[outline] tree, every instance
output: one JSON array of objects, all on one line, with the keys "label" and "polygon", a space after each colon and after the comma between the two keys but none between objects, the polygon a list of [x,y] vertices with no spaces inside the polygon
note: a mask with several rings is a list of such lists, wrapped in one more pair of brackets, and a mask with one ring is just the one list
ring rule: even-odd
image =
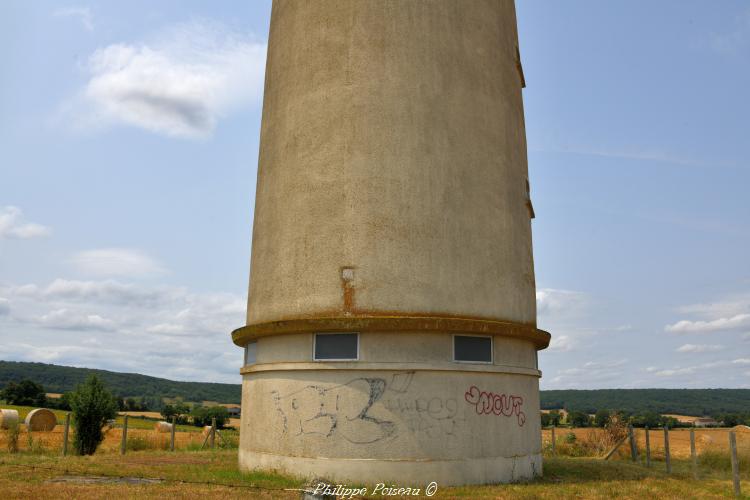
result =
[{"label": "tree", "polygon": [[588,427],[590,423],[590,418],[588,414],[584,412],[580,411],[571,411],[568,415],[568,419],[573,427]]},{"label": "tree", "polygon": [[222,428],[228,419],[229,417],[227,409],[222,406],[214,406],[210,407],[196,406],[190,414],[194,425],[200,427],[210,425],[213,418],[216,418],[216,422],[217,428]]},{"label": "tree", "polygon": [[550,423],[551,419],[549,413],[542,412],[541,415],[541,426],[543,427],[547,427],[551,425]]},{"label": "tree", "polygon": [[557,410],[553,410],[549,412],[549,424],[552,425],[559,426],[561,421],[562,417],[559,411]]},{"label": "tree", "polygon": [[601,409],[596,412],[594,419],[594,423],[596,427],[604,428],[609,421],[610,417],[610,411],[605,409]]},{"label": "tree", "polygon": [[744,422],[740,415],[736,414],[725,414],[717,420],[723,422],[723,426],[728,427],[733,427],[741,424]]},{"label": "tree", "polygon": [[105,387],[99,378],[95,375],[91,375],[85,382],[77,387],[70,397],[70,404],[75,425],[74,443],[76,451],[79,455],[92,455],[104,438],[102,430],[108,420],[115,418],[117,411],[117,400]]},{"label": "tree", "polygon": [[59,398],[48,398],[46,404],[47,408],[64,410],[65,411],[69,411],[71,410],[69,401],[70,397],[70,392],[64,394]]},{"label": "tree", "polygon": [[6,400],[8,404],[22,406],[30,406],[43,407],[46,403],[46,394],[43,386],[31,380],[26,379],[17,383],[13,382],[9,382],[0,394],[0,399]]}]

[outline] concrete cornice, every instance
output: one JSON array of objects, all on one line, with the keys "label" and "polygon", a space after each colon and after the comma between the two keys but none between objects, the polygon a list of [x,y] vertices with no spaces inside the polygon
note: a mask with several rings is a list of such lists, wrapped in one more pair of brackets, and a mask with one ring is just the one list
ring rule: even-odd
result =
[{"label": "concrete cornice", "polygon": [[240,374],[245,374],[274,371],[323,370],[357,370],[376,371],[380,370],[389,371],[441,371],[481,373],[495,373],[512,374],[541,377],[541,371],[530,368],[509,365],[479,364],[448,362],[419,363],[401,362],[396,363],[380,362],[347,361],[345,362],[296,362],[262,363],[245,366],[240,370]]},{"label": "concrete cornice", "polygon": [[532,342],[538,350],[547,348],[551,337],[549,333],[533,326],[519,323],[486,319],[426,316],[382,316],[350,316],[294,319],[248,325],[232,331],[232,339],[235,344],[242,347],[252,340],[266,336],[308,332],[325,332],[348,331],[356,332],[373,331],[402,331],[406,332],[429,331],[440,331],[448,333],[475,333],[496,335],[527,340]]}]

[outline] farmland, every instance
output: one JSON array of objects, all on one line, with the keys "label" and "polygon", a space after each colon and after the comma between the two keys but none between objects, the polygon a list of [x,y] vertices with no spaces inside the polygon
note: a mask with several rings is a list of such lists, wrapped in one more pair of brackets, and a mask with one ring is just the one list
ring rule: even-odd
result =
[{"label": "farmland", "polygon": [[[9,498],[63,498],[161,498],[165,496],[213,498],[299,498],[299,489],[304,486],[300,479],[272,473],[240,473],[237,467],[236,431],[225,431],[226,442],[219,442],[216,449],[201,449],[204,437],[198,428],[181,425],[176,433],[176,452],[168,451],[169,434],[158,434],[153,429],[153,421],[130,417],[128,434],[128,451],[124,456],[119,453],[122,430],[118,427],[107,430],[104,442],[94,456],[61,456],[62,425],[53,431],[33,433],[30,441],[23,430],[19,442],[20,453],[11,454],[6,451],[6,433],[0,430],[0,490]],[[568,456],[591,450],[585,443],[601,441],[602,429],[557,429],[556,435],[557,453],[551,454],[550,429],[543,430],[544,477],[529,483],[448,488],[439,488],[435,498],[686,498],[730,498],[732,490],[726,453],[727,429],[700,429],[695,431],[700,472],[698,481],[692,477],[689,446],[689,430],[671,430],[670,437],[673,471],[669,476],[664,470],[663,431],[651,431],[652,467],[648,468],[643,464],[644,431],[636,430],[640,451],[639,463],[631,463],[626,445],[607,462],[596,456]],[[750,490],[750,430],[737,428],[743,489]],[[23,415],[29,408],[18,408]]]}]

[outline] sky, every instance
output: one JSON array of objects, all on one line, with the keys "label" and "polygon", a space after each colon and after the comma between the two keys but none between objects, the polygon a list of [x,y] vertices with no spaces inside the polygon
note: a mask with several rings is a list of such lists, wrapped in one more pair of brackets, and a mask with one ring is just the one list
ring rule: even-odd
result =
[{"label": "sky", "polygon": [[[43,362],[140,373],[172,379],[239,383],[242,352],[230,342],[230,331],[244,324],[270,1],[65,2],[9,0],[0,3],[0,359]],[[539,326],[552,333],[552,345],[540,354],[541,388],[750,387],[750,9],[746,0],[705,1],[573,0],[565,2],[517,0],[521,57],[527,84],[524,94],[531,188],[536,216],[533,226]]]}]

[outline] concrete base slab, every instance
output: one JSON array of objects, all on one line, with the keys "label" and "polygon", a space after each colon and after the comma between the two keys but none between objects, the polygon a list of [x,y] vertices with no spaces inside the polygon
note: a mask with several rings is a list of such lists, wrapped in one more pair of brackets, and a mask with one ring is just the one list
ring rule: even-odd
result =
[{"label": "concrete base slab", "polygon": [[512,457],[476,458],[472,459],[416,461],[407,459],[382,460],[374,459],[350,459],[294,457],[240,450],[239,455],[240,468],[245,471],[262,470],[273,470],[289,475],[306,478],[324,477],[331,481],[352,485],[386,483],[401,487],[412,486],[425,488],[430,482],[436,482],[438,486],[454,486],[458,485],[504,483],[529,480],[542,475],[542,458],[540,454]]}]

